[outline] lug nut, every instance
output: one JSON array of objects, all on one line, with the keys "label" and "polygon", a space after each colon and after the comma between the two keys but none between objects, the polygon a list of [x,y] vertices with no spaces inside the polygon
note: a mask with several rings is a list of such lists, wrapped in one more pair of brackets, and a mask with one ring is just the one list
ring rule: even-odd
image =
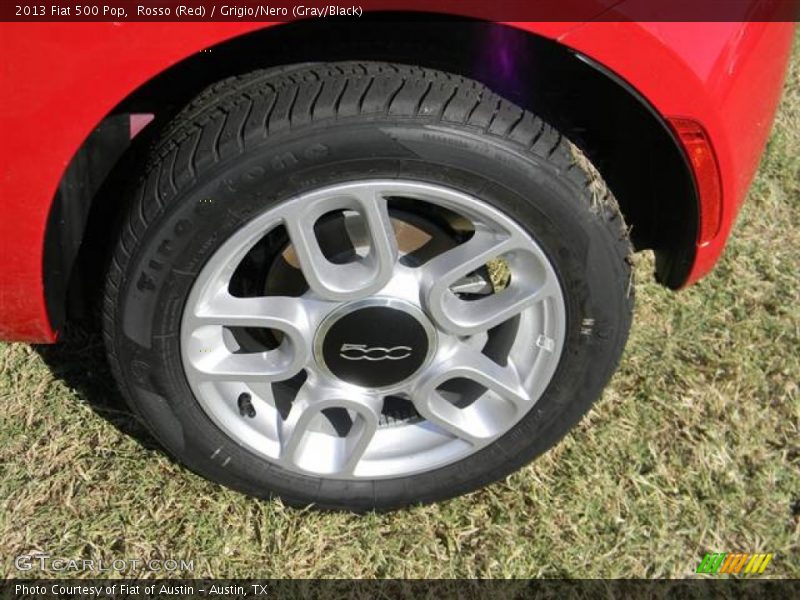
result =
[{"label": "lug nut", "polygon": [[250,394],[245,392],[239,395],[237,402],[241,417],[246,417],[253,418],[257,415],[254,407],[252,403]]}]

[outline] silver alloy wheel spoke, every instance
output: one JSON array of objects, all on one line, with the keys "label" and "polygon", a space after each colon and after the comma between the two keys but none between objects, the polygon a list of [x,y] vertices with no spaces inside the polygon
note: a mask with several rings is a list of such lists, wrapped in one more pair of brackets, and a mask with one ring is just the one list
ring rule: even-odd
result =
[{"label": "silver alloy wheel spoke", "polygon": [[[523,386],[518,371],[512,362],[502,367],[480,351],[464,343],[460,343],[450,357],[433,368],[434,372],[425,379],[413,395],[415,407],[429,421],[434,423],[455,436],[476,446],[483,445],[507,431],[507,424],[529,409],[532,404],[530,396]],[[485,392],[466,408],[456,407],[443,396],[438,389],[442,384],[455,379],[466,379],[486,388]]]},{"label": "silver alloy wheel spoke", "polygon": [[[353,475],[363,455],[377,430],[383,399],[352,391],[345,397],[340,389],[327,387],[306,381],[297,394],[288,417],[282,424],[280,432],[281,444],[280,461],[288,467],[321,474],[345,476]],[[326,418],[324,412],[333,409],[344,411],[353,421],[344,435],[330,435],[318,430],[321,421]]]},{"label": "silver alloy wheel spoke", "polygon": [[[240,228],[217,249],[199,273],[184,308],[181,327],[181,352],[187,381],[206,414],[233,440],[287,471],[328,478],[363,480],[399,477],[427,471],[456,462],[504,435],[531,409],[546,388],[558,364],[564,344],[567,316],[558,277],[544,252],[523,228],[486,202],[449,188],[415,181],[371,180],[327,187],[278,203]],[[291,244],[274,252],[294,257],[310,289],[301,296],[235,296],[230,292],[237,268],[265,236],[284,225]],[[396,227],[410,227],[428,216],[428,205],[435,206],[432,227],[439,252],[418,265],[401,261]],[[333,359],[367,371],[363,382],[379,372],[389,382],[370,388],[348,381],[341,365],[332,370],[324,352],[328,339]],[[472,236],[460,244],[434,220],[441,208],[473,226]],[[417,320],[398,328],[400,316],[382,317],[391,321],[374,322],[365,316],[360,327],[371,331],[366,338],[344,319],[357,319],[361,310],[400,312]],[[322,244],[336,243],[343,234],[354,251],[347,262],[325,255]],[[486,278],[488,263],[497,259],[506,265],[509,275],[499,291]],[[373,360],[343,361],[342,347],[353,347],[348,356],[370,356]],[[409,199],[390,218],[389,199]],[[495,335],[504,356],[486,355]],[[420,328],[427,334],[411,339],[409,331]],[[341,219],[331,230],[329,218]]]},{"label": "silver alloy wheel spoke", "polygon": [[[311,348],[308,343],[309,331],[309,321],[306,308],[307,302],[297,298],[275,297],[236,298],[226,290],[220,290],[205,303],[201,304],[184,316],[184,331],[189,332],[187,354],[190,365],[200,380],[229,380],[246,382],[277,381],[290,378],[302,369],[308,360]],[[226,344],[224,327],[242,327],[265,328],[276,330],[285,336],[284,341],[279,347],[264,352],[236,354]]]},{"label": "silver alloy wheel spoke", "polygon": [[207,305],[197,310],[191,319],[199,325],[215,325],[274,328],[287,333],[293,331],[299,335],[304,334],[308,324],[303,300],[298,298],[278,296],[246,297],[236,297],[226,292],[221,292]]},{"label": "silver alloy wheel spoke", "polygon": [[[392,276],[398,253],[397,244],[388,211],[387,202],[372,186],[354,187],[345,194],[334,196],[322,195],[316,198],[311,198],[297,210],[284,215],[285,223],[297,257],[310,288],[320,297],[331,300],[352,300],[370,295],[386,285]],[[369,252],[364,259],[344,264],[335,264],[326,258],[316,236],[314,226],[319,218],[333,210],[352,210],[361,216],[370,244]]]},{"label": "silver alloy wheel spoke", "polygon": [[[479,230],[468,241],[436,257],[423,267],[423,297],[426,308],[438,326],[449,333],[460,336],[473,335],[487,330],[515,316],[527,308],[549,296],[561,293],[556,278],[548,273],[546,257],[540,251],[536,252],[527,247],[525,241],[511,235]],[[511,254],[520,267],[507,289],[478,300],[466,301],[459,298],[454,292],[469,273],[505,254]]]}]

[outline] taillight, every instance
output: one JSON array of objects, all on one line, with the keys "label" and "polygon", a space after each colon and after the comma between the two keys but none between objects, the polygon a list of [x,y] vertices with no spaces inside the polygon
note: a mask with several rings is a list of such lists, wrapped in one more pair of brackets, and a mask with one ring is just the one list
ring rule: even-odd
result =
[{"label": "taillight", "polygon": [[704,245],[713,239],[720,230],[722,215],[722,190],[718,164],[713,148],[706,132],[700,124],[693,120],[685,118],[670,118],[669,121],[682,142],[693,171],[700,202],[700,219],[698,235],[698,244]]}]

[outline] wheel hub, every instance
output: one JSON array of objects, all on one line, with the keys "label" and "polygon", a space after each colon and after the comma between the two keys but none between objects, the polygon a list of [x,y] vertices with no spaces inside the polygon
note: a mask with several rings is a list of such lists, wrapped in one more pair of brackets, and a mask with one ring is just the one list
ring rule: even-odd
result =
[{"label": "wheel hub", "polygon": [[436,344],[436,331],[423,312],[410,303],[394,298],[376,297],[344,305],[323,321],[316,335],[315,346],[315,357],[321,367],[334,377],[344,382],[366,388],[385,389],[394,388],[411,378],[425,366],[434,352]]}]

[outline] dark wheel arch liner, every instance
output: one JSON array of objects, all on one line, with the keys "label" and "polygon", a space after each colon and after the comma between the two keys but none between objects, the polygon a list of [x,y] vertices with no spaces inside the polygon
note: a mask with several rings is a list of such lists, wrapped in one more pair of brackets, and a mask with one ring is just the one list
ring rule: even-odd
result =
[{"label": "dark wheel arch liner", "polygon": [[[478,21],[399,13],[374,17],[355,46],[348,46],[343,28],[358,26],[352,22],[331,20],[304,21],[267,28],[221,43],[212,52],[195,54],[154,77],[119,103],[84,142],[68,166],[52,205],[45,236],[43,277],[48,313],[53,329],[60,329],[66,319],[89,313],[103,269],[101,257],[110,247],[113,229],[108,223],[122,207],[110,200],[116,186],[125,183],[149,139],[181,107],[206,86],[229,75],[280,64],[351,59],[404,62],[446,70],[477,79],[520,106],[538,113],[568,135],[595,163],[618,198],[636,249],[654,249],[656,256],[656,276],[661,283],[676,290],[684,283],[694,258],[699,205],[693,176],[681,144],[663,118],[635,88],[603,65],[560,44],[509,26]],[[499,34],[513,49],[517,58],[513,72],[499,80],[491,66],[491,43]],[[153,112],[158,116],[132,143],[128,137],[128,114]],[[647,146],[647,162],[639,150]],[[646,161],[628,165],[625,160]]]}]

